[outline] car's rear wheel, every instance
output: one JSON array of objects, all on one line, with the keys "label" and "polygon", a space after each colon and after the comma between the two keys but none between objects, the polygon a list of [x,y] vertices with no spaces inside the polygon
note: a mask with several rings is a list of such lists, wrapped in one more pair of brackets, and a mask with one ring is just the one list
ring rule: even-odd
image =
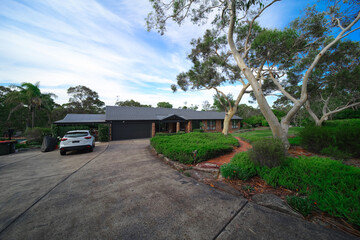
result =
[{"label": "car's rear wheel", "polygon": [[91,147],[87,150],[90,152],[93,152],[93,147]]},{"label": "car's rear wheel", "polygon": [[66,151],[60,150],[60,155],[66,155]]}]

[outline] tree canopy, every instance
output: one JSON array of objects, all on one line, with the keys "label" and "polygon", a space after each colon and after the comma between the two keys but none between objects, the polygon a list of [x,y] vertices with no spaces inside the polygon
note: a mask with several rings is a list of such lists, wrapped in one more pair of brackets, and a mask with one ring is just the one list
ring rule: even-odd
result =
[{"label": "tree canopy", "polygon": [[[174,0],[165,2],[160,0],[150,0],[154,10],[148,15],[147,21],[148,29],[156,28],[163,35],[166,29],[166,22],[170,19],[179,24],[188,18],[195,24],[200,24],[211,21],[213,29],[226,31],[227,49],[246,83],[244,82],[243,87],[247,84],[251,85],[252,93],[256,100],[264,117],[268,122],[274,136],[281,138],[285,146],[289,147],[287,136],[288,129],[291,121],[308,99],[308,84],[314,70],[328,50],[345,37],[358,29],[352,27],[360,20],[360,5],[354,1],[329,1],[327,11],[318,11],[315,6],[306,9],[304,15],[293,21],[291,25],[282,30],[264,29],[259,29],[256,24],[257,18],[269,7],[276,4],[279,0],[274,0],[265,5],[263,1],[254,0],[244,1],[227,0],[223,1],[208,1],[192,0],[188,1]],[[291,101],[291,107],[280,123],[264,96],[276,90]],[[286,91],[286,85],[282,80],[295,65],[300,63],[307,59],[308,65],[301,73],[301,89],[297,97]],[[199,64],[194,64],[195,69],[200,77],[210,71],[212,77],[216,75],[211,67],[204,68],[206,61]],[[181,78],[192,83],[191,78],[192,71],[187,74],[182,74]],[[214,43],[216,38],[205,38],[205,44],[207,39]],[[206,60],[208,56],[204,54],[200,60]],[[178,77],[178,84],[181,88],[181,83]],[[330,39],[331,35],[335,36]]]},{"label": "tree canopy", "polygon": [[132,99],[130,100],[120,101],[116,101],[115,105],[120,106],[138,107],[153,107],[150,105],[145,105]]},{"label": "tree canopy", "polygon": [[70,111],[78,113],[103,113],[104,109],[105,103],[100,100],[97,92],[92,90],[85,86],[79,85],[74,87],[70,87],[67,91],[67,92],[70,96],[69,103],[65,105]]},{"label": "tree canopy", "polygon": [[157,105],[158,108],[173,108],[173,105],[168,102],[158,102]]}]

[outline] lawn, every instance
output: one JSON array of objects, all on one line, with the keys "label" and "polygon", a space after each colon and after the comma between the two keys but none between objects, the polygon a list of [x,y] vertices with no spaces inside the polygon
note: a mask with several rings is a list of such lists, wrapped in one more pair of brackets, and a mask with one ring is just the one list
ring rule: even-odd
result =
[{"label": "lawn", "polygon": [[[267,130],[258,130],[247,132],[241,133],[237,133],[233,134],[233,136],[237,136],[241,138],[245,139],[251,142],[256,141],[264,137],[272,137],[272,133],[270,129],[265,129]],[[297,135],[298,133],[302,128],[300,127],[293,127],[289,129],[288,134],[289,136],[293,135]],[[296,136],[295,138],[289,138],[289,142],[293,145],[293,144],[298,145],[299,140]]]}]

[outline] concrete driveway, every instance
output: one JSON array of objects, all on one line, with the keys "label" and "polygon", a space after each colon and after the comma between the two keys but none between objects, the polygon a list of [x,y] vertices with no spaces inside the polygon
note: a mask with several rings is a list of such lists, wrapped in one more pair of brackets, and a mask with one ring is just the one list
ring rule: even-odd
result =
[{"label": "concrete driveway", "polygon": [[62,155],[57,151],[47,153],[33,152],[14,154],[0,157],[0,239],[216,239],[349,239],[351,236],[321,227],[248,202],[244,198],[238,197],[222,192],[184,176],[166,165],[149,151],[149,140],[131,140],[114,142],[97,146],[93,153]]}]

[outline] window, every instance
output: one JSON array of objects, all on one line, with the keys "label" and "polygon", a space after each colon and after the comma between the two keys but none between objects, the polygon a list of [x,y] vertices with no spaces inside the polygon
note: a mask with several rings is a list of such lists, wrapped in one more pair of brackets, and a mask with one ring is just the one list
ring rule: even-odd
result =
[{"label": "window", "polygon": [[216,128],[216,121],[214,120],[210,120],[208,121],[207,122],[207,130],[215,130]]},{"label": "window", "polygon": [[232,120],[232,126],[233,130],[234,128],[238,128],[238,121],[240,120]]}]

